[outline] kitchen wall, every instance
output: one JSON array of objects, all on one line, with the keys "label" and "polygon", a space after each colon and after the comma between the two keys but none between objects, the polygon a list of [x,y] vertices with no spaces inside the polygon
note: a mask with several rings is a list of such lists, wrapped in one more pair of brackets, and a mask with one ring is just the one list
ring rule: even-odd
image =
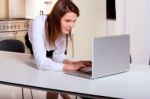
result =
[{"label": "kitchen wall", "polygon": [[150,27],[150,0],[116,0],[116,4],[117,20],[116,19],[117,32],[121,34],[130,34],[130,51],[132,58],[132,63],[141,64],[148,64],[150,59],[150,48],[149,44],[150,40]]},{"label": "kitchen wall", "polygon": [[75,25],[75,27],[73,33],[73,41],[74,46],[73,55],[74,53],[73,57],[79,59],[91,59],[92,51],[92,38],[98,36],[105,36],[106,34],[106,0],[74,0],[75,4],[76,3],[80,10],[80,15]]},{"label": "kitchen wall", "polygon": [[117,34],[116,29],[116,20],[109,20],[109,18],[106,22],[106,35],[116,35]]}]

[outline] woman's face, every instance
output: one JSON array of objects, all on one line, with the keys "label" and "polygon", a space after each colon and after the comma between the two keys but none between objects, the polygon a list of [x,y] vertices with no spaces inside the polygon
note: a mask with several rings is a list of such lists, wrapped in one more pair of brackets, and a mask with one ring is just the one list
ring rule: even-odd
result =
[{"label": "woman's face", "polygon": [[62,33],[67,34],[69,34],[71,31],[74,25],[77,18],[77,15],[76,14],[72,12],[69,12],[65,14],[61,19],[61,29]]}]

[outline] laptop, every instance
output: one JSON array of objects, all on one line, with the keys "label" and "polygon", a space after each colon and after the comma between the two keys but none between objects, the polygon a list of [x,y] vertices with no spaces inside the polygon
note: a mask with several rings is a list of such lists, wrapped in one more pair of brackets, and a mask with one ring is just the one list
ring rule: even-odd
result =
[{"label": "laptop", "polygon": [[129,43],[130,43],[129,39],[130,39],[129,35],[116,35],[114,36],[98,37],[94,37],[92,40],[92,67],[83,68],[77,71],[63,71],[67,74],[68,74],[72,75],[86,78],[90,79],[94,79],[98,78],[112,75],[125,72],[129,70],[130,58],[130,52]]}]

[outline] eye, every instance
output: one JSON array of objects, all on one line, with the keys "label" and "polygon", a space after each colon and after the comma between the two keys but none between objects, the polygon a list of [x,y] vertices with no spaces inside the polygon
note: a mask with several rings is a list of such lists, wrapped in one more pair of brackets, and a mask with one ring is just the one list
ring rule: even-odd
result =
[{"label": "eye", "polygon": [[77,20],[72,21],[75,23],[76,21]]},{"label": "eye", "polygon": [[65,20],[65,22],[71,22],[71,20]]},{"label": "eye", "polygon": [[63,20],[67,23],[71,22],[75,23],[77,21],[75,20],[65,19],[67,20]]}]

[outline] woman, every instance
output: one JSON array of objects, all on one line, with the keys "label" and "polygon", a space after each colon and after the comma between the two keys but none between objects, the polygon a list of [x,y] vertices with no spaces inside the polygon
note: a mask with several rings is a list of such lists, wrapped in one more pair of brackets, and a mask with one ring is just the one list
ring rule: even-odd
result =
[{"label": "woman", "polygon": [[[58,0],[54,6],[50,14],[48,15],[43,15],[36,17],[33,21],[31,26],[29,26],[28,35],[26,35],[26,44],[30,49],[31,52],[34,56],[35,60],[37,64],[37,68],[39,69],[46,70],[58,71],[69,70],[78,70],[82,68],[83,67],[92,65],[90,61],[72,61],[68,59],[67,58],[65,54],[67,42],[68,37],[71,37],[71,31],[79,15],[79,10],[77,6],[70,0]],[[47,99],[48,97],[52,99],[53,99],[52,96],[57,97],[58,95],[59,94],[47,92]],[[61,94],[61,96],[67,99],[68,96]],[[29,35],[29,39],[28,41],[28,37]]]}]

